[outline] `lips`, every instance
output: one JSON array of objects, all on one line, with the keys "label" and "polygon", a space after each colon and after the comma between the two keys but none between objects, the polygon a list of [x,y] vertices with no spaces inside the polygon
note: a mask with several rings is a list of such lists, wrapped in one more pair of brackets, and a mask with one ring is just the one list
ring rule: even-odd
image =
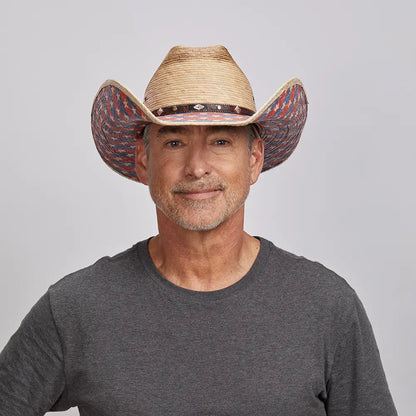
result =
[{"label": "lips", "polygon": [[211,193],[225,190],[225,186],[221,184],[203,184],[199,185],[195,184],[176,184],[172,189],[172,193],[183,194],[196,194]]},{"label": "lips", "polygon": [[203,190],[191,190],[184,192],[176,192],[176,194],[178,194],[183,197],[187,199],[196,200],[201,200],[208,199],[214,197],[222,191],[219,189],[205,189]]},{"label": "lips", "polygon": [[172,190],[174,194],[178,194],[183,197],[187,199],[198,200],[202,200],[211,198],[217,195],[224,190],[225,187],[221,184],[203,184],[205,183],[197,184],[193,183],[193,184],[182,183],[176,185]]},{"label": "lips", "polygon": [[210,189],[187,190],[185,191],[174,192],[177,193],[188,194],[211,193],[222,190],[218,188],[217,189],[213,188],[209,188]]}]

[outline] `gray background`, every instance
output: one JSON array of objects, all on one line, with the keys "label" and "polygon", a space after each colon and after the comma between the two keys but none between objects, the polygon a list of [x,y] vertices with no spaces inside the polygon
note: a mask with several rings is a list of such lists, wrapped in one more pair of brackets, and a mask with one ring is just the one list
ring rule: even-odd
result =
[{"label": "gray background", "polygon": [[[106,167],[97,154],[90,133],[89,114],[94,95],[105,78],[116,78],[142,98],[147,82],[172,45],[202,46],[224,43],[251,81],[258,108],[292,75],[303,79],[310,103],[309,118],[300,144],[292,157],[281,166],[262,175],[248,199],[246,228],[250,233],[266,237],[282,248],[321,262],[347,279],[360,295],[372,322],[391,390],[400,415],[414,415],[415,365],[415,206],[415,69],[415,3],[410,1],[213,1],[44,1],[2,2],[0,15],[1,45],[1,210],[0,349],[4,346],[31,306],[55,280],[106,255],[116,253],[156,232],[154,209],[146,187],[121,178]],[[74,408],[65,414],[79,414]]]}]

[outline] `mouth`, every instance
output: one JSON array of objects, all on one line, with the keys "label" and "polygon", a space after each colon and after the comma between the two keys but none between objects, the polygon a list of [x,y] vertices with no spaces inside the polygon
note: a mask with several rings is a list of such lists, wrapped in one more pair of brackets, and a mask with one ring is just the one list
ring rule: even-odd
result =
[{"label": "mouth", "polygon": [[217,196],[221,191],[222,193],[222,189],[216,188],[211,188],[207,189],[187,190],[175,191],[174,193],[179,195],[185,198],[195,200],[202,200],[211,198]]}]

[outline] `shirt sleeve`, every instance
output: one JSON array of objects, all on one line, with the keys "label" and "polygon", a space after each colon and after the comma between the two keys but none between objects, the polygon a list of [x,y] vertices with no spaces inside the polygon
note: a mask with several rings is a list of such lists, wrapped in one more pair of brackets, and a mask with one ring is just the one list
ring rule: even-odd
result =
[{"label": "shirt sleeve", "polygon": [[10,340],[0,355],[0,416],[36,416],[43,415],[50,410],[65,410],[70,407],[64,404],[65,379],[63,353],[59,337],[51,311],[48,292],[34,305],[34,306],[22,322],[20,327]]},{"label": "shirt sleeve", "polygon": [[389,390],[371,325],[362,304],[359,299],[355,297],[354,305],[344,337],[340,341],[336,350],[330,378],[328,382],[326,407],[328,416],[398,416]]}]

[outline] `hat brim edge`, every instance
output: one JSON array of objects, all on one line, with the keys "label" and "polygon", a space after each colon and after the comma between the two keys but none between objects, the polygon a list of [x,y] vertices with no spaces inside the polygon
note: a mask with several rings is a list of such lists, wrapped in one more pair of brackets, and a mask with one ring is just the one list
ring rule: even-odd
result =
[{"label": "hat brim edge", "polygon": [[154,115],[141,100],[126,87],[119,82],[113,79],[106,80],[100,87],[95,97],[94,102],[101,90],[106,87],[111,86],[115,87],[122,91],[130,100],[142,110],[147,119],[146,122],[164,126],[179,125],[219,125],[242,126],[246,126],[256,122],[269,108],[276,99],[286,90],[295,85],[300,85],[304,91],[304,87],[302,82],[298,77],[293,77],[283,84],[266,102],[263,106],[247,119],[242,121],[206,121],[208,120],[192,121],[187,120],[181,121],[174,121],[176,122],[162,120]]},{"label": "hat brim edge", "polygon": [[[164,126],[179,125],[216,125],[239,126],[246,126],[253,123],[257,123],[260,128],[265,121],[261,118],[274,108],[274,104],[285,91],[296,85],[300,86],[305,99],[306,109],[308,102],[303,84],[298,78],[294,77],[289,80],[280,87],[260,109],[255,112],[252,116],[247,116],[246,120],[230,121],[203,120],[193,121],[186,120],[182,121],[168,121],[162,120],[155,116],[129,89],[117,81],[112,79],[106,80],[100,87],[94,100],[93,109],[99,95],[103,88],[110,86],[114,87],[124,93],[142,112],[142,126],[151,123]],[[107,160],[101,155],[108,166],[114,171],[122,176],[126,177],[135,181],[140,182],[133,172],[124,171],[113,166],[111,160]],[[263,167],[263,172],[282,163],[293,151],[297,144],[296,142],[292,149],[288,154],[285,159],[271,165]],[[303,127],[299,130],[299,138]],[[305,117],[306,120],[306,112]]]}]

